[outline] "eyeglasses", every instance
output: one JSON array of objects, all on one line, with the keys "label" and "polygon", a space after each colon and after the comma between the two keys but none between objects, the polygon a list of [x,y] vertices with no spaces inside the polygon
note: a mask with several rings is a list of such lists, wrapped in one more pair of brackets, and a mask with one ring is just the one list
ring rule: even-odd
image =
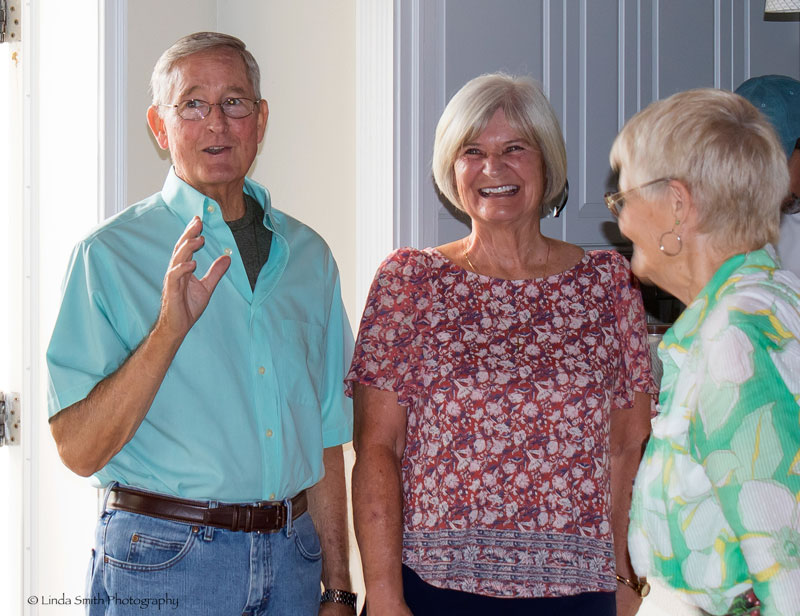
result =
[{"label": "eyeglasses", "polygon": [[604,199],[607,206],[614,216],[618,217],[624,205],[625,199],[625,195],[632,192],[655,184],[661,182],[670,181],[674,178],[666,177],[650,181],[634,188],[628,190],[615,193],[609,192],[604,195]]},{"label": "eyeglasses", "polygon": [[212,107],[219,106],[224,114],[229,118],[238,119],[244,118],[252,114],[256,106],[261,101],[252,99],[235,97],[229,97],[219,103],[209,103],[205,101],[197,99],[186,100],[174,105],[162,104],[158,106],[169,107],[175,109],[180,117],[185,120],[194,121],[205,119],[210,113]]}]

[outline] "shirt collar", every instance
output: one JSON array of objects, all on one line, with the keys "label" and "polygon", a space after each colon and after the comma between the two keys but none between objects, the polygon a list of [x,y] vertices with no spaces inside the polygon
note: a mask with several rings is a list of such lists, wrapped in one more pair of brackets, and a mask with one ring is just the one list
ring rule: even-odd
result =
[{"label": "shirt collar", "polygon": [[[195,216],[200,217],[204,224],[224,224],[219,206],[216,201],[200,192],[178,177],[173,165],[169,171],[161,192],[162,198],[168,207],[178,215],[186,225]],[[245,177],[244,191],[258,202],[264,210],[263,224],[273,231],[279,232],[279,220],[272,208],[270,194],[266,188],[250,178]]]},{"label": "shirt collar", "polygon": [[761,249],[732,256],[721,265],[706,285],[665,334],[661,344],[667,346],[674,344],[685,348],[690,345],[692,341],[709,310],[718,300],[728,287],[728,283],[737,271],[741,274],[751,273],[757,270],[776,268],[776,253],[773,247],[768,244]]}]

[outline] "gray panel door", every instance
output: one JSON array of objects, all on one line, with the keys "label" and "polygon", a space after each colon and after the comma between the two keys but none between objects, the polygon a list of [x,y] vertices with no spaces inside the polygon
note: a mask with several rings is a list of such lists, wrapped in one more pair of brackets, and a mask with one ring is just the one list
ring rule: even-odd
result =
[{"label": "gray panel door", "polygon": [[472,77],[496,70],[529,75],[541,82],[562,124],[568,151],[570,201],[559,219],[543,220],[543,233],[589,248],[625,245],[601,198],[614,184],[607,160],[611,142],[626,119],[654,100],[692,87],[736,88],[746,77],[774,72],[800,78],[800,23],[765,20],[761,0],[544,0],[397,0],[396,50],[398,71],[396,75],[396,158],[396,245],[437,245],[465,236],[469,229],[452,207],[441,202],[431,180],[430,165],[435,124],[448,98]]}]

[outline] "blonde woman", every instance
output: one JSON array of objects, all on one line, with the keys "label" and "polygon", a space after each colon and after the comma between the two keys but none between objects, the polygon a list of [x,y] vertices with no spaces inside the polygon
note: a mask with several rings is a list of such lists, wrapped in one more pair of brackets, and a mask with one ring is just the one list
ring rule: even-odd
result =
[{"label": "blonde woman", "polygon": [[[558,122],[546,97],[531,80],[496,74],[470,80],[451,100],[438,123],[432,167],[439,190],[472,219],[469,236],[436,248],[397,250],[382,263],[370,291],[348,380],[354,399],[356,464],[353,477],[355,523],[364,569],[369,614],[588,614],[614,615],[617,574],[631,581],[624,536],[631,485],[649,427],[650,366],[642,304],[625,259],[609,251],[588,252],[540,233],[540,217],[563,200],[566,186],[566,153]],[[633,589],[621,585],[621,613],[633,613],[639,599]]]}]

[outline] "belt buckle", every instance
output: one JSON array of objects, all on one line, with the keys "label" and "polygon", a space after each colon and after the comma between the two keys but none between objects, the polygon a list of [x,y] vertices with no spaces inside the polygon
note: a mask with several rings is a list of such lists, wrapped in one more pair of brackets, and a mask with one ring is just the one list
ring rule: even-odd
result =
[{"label": "belt buckle", "polygon": [[284,503],[280,503],[274,506],[276,511],[276,531],[282,530],[287,523],[287,508]]},{"label": "belt buckle", "polygon": [[[264,503],[252,505],[229,505],[231,513],[230,530],[235,531],[269,533],[276,532],[282,529],[287,523],[287,507],[282,503]],[[253,528],[258,520],[258,526],[272,526],[272,528]]]},{"label": "belt buckle", "polygon": [[274,519],[273,528],[260,530],[257,532],[262,533],[272,533],[280,531],[287,524],[287,509],[284,503],[280,502],[272,502],[270,501],[259,504],[258,508],[265,512],[268,520],[271,514],[274,515]]}]

